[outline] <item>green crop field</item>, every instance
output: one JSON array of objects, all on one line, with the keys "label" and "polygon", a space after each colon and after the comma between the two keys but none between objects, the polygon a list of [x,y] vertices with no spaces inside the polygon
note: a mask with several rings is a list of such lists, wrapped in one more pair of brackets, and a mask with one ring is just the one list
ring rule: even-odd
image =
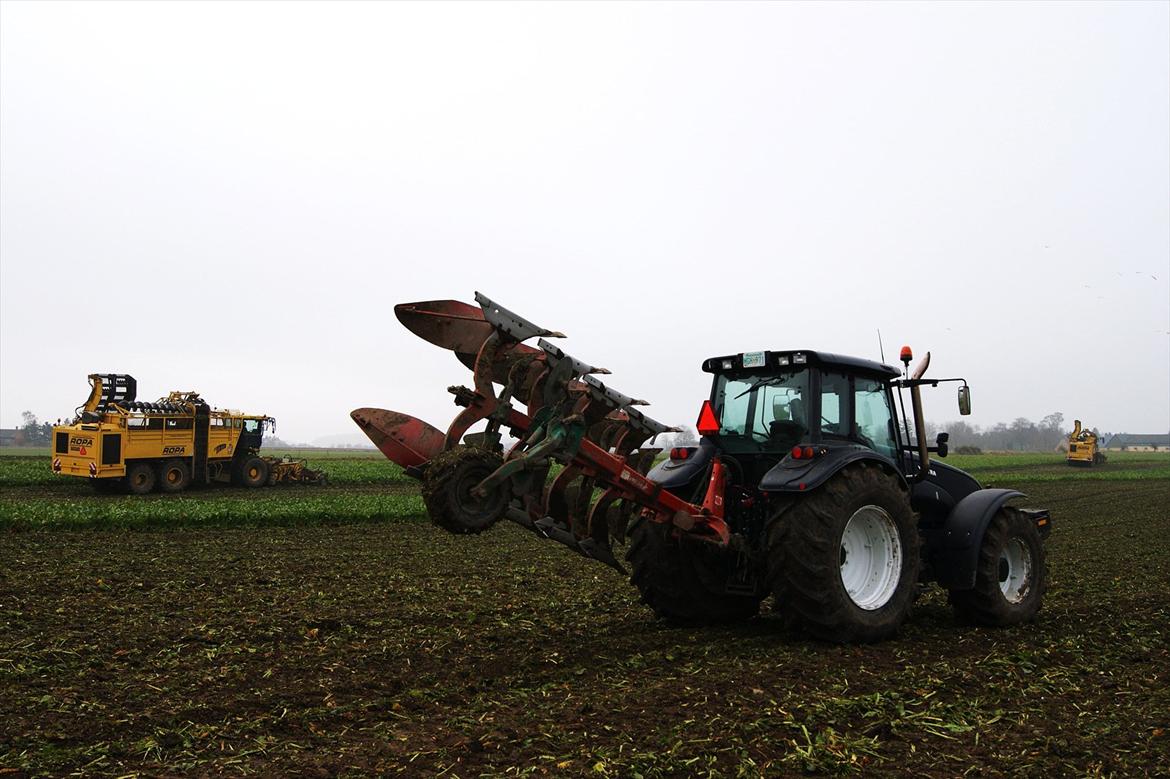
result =
[{"label": "green crop field", "polygon": [[985,483],[1021,488],[1029,505],[1051,508],[1055,527],[1048,543],[1051,587],[1037,623],[995,631],[957,625],[942,591],[926,590],[897,639],[870,646],[831,647],[792,632],[771,614],[732,628],[671,627],[655,620],[624,577],[506,522],[479,537],[452,537],[427,523],[415,482],[379,457],[304,453],[330,475],[329,485],[192,491],[180,497],[94,495],[84,481],[50,476],[46,455],[0,457],[0,776],[267,775],[578,775],[628,777],[847,775],[1145,776],[1170,774],[1170,457],[1158,454],[1116,454],[1100,469],[1071,469],[1059,455],[988,455],[947,458]]}]

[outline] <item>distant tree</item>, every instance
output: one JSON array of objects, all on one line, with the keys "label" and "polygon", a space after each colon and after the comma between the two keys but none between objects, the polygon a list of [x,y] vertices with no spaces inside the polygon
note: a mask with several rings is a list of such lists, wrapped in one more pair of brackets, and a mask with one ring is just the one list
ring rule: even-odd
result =
[{"label": "distant tree", "polygon": [[1045,431],[1057,431],[1057,433],[1063,435],[1064,417],[1061,412],[1053,412],[1042,419],[1038,426]]},{"label": "distant tree", "polygon": [[34,445],[47,443],[51,440],[52,428],[51,423],[40,423],[35,415],[30,411],[25,411],[21,413],[23,423],[20,429],[23,435],[24,442],[30,445]]}]

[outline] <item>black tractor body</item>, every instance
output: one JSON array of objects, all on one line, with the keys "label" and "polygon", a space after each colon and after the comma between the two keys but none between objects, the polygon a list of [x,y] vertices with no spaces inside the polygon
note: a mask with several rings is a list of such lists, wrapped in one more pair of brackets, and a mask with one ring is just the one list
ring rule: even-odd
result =
[{"label": "black tractor body", "polygon": [[[702,369],[713,374],[711,392],[699,419],[700,445],[674,451],[647,476],[686,500],[701,500],[715,462],[726,470],[725,513],[740,566],[728,566],[728,588],[743,596],[745,580],[758,584],[749,600],[776,594],[778,608],[829,640],[875,640],[889,636],[903,619],[914,594],[901,591],[908,579],[915,586],[933,581],[947,589],[960,614],[984,625],[1014,624],[1031,618],[1037,612],[1046,581],[1041,540],[1051,529],[1048,511],[1010,508],[1007,502],[1024,494],[1009,489],[985,489],[969,475],[936,459],[947,455],[946,433],[930,446],[924,439],[919,387],[956,379],[922,379],[925,364],[912,379],[894,367],[867,360],[806,350],[745,353],[707,359]],[[906,417],[902,392],[910,389],[915,427]],[[825,619],[825,611],[854,612],[851,618]],[[669,617],[705,619],[709,614],[665,614]],[[970,397],[964,381],[960,406]],[[700,572],[709,584],[711,571]]]}]

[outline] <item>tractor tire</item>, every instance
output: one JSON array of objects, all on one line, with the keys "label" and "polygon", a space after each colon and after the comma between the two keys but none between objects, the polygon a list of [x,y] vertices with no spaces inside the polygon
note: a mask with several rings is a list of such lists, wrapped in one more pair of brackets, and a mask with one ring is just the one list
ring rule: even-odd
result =
[{"label": "tractor tire", "polygon": [[159,470],[159,488],[162,493],[177,493],[183,491],[191,484],[191,470],[185,461],[178,459],[172,459],[163,463]]},{"label": "tractor tire", "polygon": [[269,462],[258,456],[251,456],[242,461],[237,472],[237,481],[240,486],[251,488],[258,488],[267,485],[270,471]]},{"label": "tractor tire", "polygon": [[431,521],[450,533],[460,535],[482,533],[500,520],[511,503],[511,481],[505,481],[483,498],[473,496],[470,491],[504,462],[499,454],[475,447],[460,446],[437,455],[427,463],[421,486],[422,495]]},{"label": "tractor tire", "polygon": [[763,593],[745,594],[727,593],[725,587],[730,578],[735,578],[738,556],[718,549],[701,541],[685,541],[674,537],[672,526],[638,517],[630,528],[630,543],[625,557],[632,567],[631,581],[640,592],[642,601],[653,610],[658,617],[679,624],[713,624],[745,621],[757,615],[763,597]]},{"label": "tractor tire", "polygon": [[1047,587],[1047,567],[1045,551],[1037,527],[1024,513],[1005,506],[998,511],[984,533],[977,562],[975,588],[967,590],[951,590],[948,597],[960,620],[966,623],[994,627],[1003,627],[1021,624],[1034,618],[1039,610]]},{"label": "tractor tire", "polygon": [[137,462],[128,466],[125,481],[126,487],[129,493],[138,495],[150,493],[154,488],[157,480],[154,468],[148,462]]},{"label": "tractor tire", "polygon": [[862,643],[879,641],[893,636],[909,614],[916,593],[920,561],[920,541],[916,520],[906,493],[894,476],[875,465],[863,463],[846,467],[819,488],[800,499],[770,524],[768,540],[768,578],[778,611],[788,624],[802,628],[816,638],[836,643]]}]

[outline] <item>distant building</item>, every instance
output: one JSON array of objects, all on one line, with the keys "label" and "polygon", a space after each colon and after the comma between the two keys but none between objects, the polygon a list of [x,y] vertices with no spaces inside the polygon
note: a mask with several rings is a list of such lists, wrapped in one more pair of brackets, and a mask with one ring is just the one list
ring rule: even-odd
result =
[{"label": "distant building", "polygon": [[1119,433],[1112,436],[1104,448],[1109,451],[1170,451],[1170,433],[1164,434],[1135,434]]},{"label": "distant building", "polygon": [[0,446],[9,447],[22,445],[25,441],[25,434],[23,430],[19,428],[7,429],[0,428]]}]

